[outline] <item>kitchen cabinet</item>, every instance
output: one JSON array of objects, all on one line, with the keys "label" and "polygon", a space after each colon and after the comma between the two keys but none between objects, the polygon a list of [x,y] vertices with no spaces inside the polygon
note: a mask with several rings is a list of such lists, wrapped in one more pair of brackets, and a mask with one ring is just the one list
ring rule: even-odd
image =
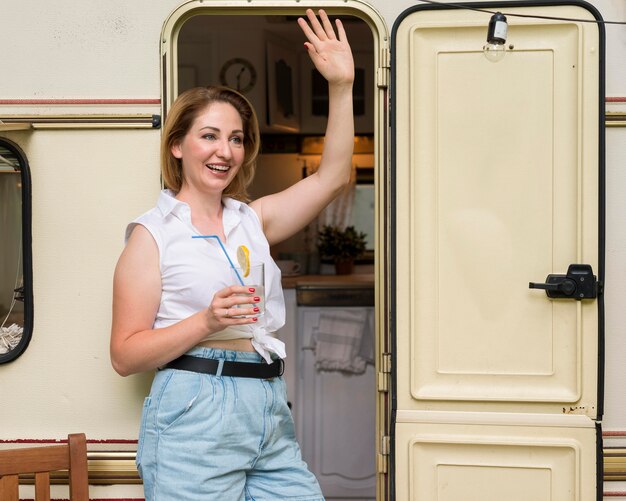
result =
[{"label": "kitchen cabinet", "polygon": [[314,336],[319,326],[321,313],[337,310],[353,310],[364,311],[373,316],[373,307],[343,308],[298,306],[298,385],[296,401],[296,428],[304,459],[319,481],[326,499],[339,498],[343,499],[374,500],[376,480],[375,467],[375,375],[374,366],[368,364],[364,373],[356,374],[334,371],[318,371],[315,366],[316,358],[313,349]]},{"label": "kitchen cabinet", "polygon": [[374,275],[369,273],[342,276],[328,275],[304,275],[283,277],[282,281],[286,312],[286,323],[275,335],[286,344],[285,372],[284,376],[287,387],[288,400],[292,405],[292,412],[296,426],[298,422],[299,405],[297,405],[299,385],[298,380],[301,373],[299,339],[298,312],[298,304],[325,304],[329,301],[334,305],[348,305],[356,300],[360,305],[374,306]]}]

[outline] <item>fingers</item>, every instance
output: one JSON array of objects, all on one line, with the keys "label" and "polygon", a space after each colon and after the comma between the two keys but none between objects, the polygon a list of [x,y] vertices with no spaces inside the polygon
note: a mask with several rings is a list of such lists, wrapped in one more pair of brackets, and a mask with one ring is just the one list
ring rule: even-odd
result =
[{"label": "fingers", "polygon": [[255,289],[241,286],[230,286],[215,293],[214,298],[211,304],[216,310],[226,310],[237,307],[241,305],[248,305],[252,303],[256,304],[260,302],[261,298],[255,293]]},{"label": "fingers", "polygon": [[[330,21],[325,11],[321,9],[319,11],[319,15],[320,21],[312,9],[307,9],[306,14],[308,22],[302,18],[298,18],[298,23],[308,40],[315,46],[317,42],[329,40],[337,40],[337,37]],[[338,31],[340,26],[338,22]],[[343,32],[343,28],[341,25],[341,29]],[[345,32],[343,34],[345,37]]]},{"label": "fingers", "polygon": [[342,42],[348,41],[347,40],[347,38],[345,30],[342,23],[339,19],[335,19],[335,23],[337,27],[338,39]]},{"label": "fingers", "polygon": [[[314,32],[319,40],[325,40],[328,38],[327,34],[324,29],[324,28],[320,22],[312,9],[307,9],[306,14],[311,27]],[[320,14],[324,11],[320,10]]]},{"label": "fingers", "polygon": [[210,314],[213,319],[214,325],[221,326],[216,330],[220,330],[229,326],[236,325],[248,324],[257,322],[259,313],[259,307],[241,308],[234,307],[230,308],[221,308],[209,307]]},{"label": "fingers", "polygon": [[327,38],[332,40],[337,38],[332,25],[327,15],[324,10],[320,9],[319,12],[320,20],[321,18],[323,28]]},{"label": "fingers", "polygon": [[255,288],[246,286],[233,285],[233,286],[226,287],[220,290],[215,293],[214,297],[219,298],[227,298],[237,294],[242,295],[251,295],[255,293]]},{"label": "fingers", "polygon": [[257,304],[261,301],[261,297],[257,295],[254,287],[238,286],[230,286],[216,292],[208,309],[213,320],[224,328],[230,325],[236,325],[253,323],[257,321],[256,315],[260,314],[260,309]]},{"label": "fingers", "polygon": [[301,28],[306,37],[309,41],[311,44],[316,39],[315,35],[307,23],[303,18],[298,18],[297,22]]},{"label": "fingers", "polygon": [[247,303],[245,308],[236,306],[229,308],[223,310],[223,318],[231,318],[252,317],[258,315],[260,311],[259,307],[254,304]]}]

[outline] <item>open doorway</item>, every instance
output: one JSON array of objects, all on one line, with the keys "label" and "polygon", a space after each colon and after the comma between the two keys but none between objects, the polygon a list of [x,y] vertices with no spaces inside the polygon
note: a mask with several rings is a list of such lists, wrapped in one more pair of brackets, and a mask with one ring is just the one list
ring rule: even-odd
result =
[{"label": "open doorway", "polygon": [[[355,57],[356,75],[354,90],[355,129],[354,182],[340,199],[303,231],[272,248],[274,259],[286,262],[283,277],[287,309],[287,325],[279,333],[288,346],[285,377],[303,457],[318,478],[327,499],[372,500],[376,498],[376,389],[374,362],[374,330],[375,176],[375,156],[374,41],[371,28],[358,17],[341,15]],[[314,70],[303,45],[304,38],[293,15],[213,15],[205,10],[186,20],[178,32],[175,72],[178,93],[195,86],[226,85],[242,92],[257,110],[262,138],[262,149],[250,195],[255,198],[284,189],[314,171],[319,162],[327,112],[327,89]],[[316,253],[317,232],[323,224],[355,227],[367,236],[367,251],[356,265],[353,276],[335,277],[334,266]],[[338,314],[348,315],[359,340],[359,364],[348,364],[334,370],[315,359],[316,336],[324,325],[337,325]],[[319,285],[317,300],[307,304],[297,290],[301,280]]]},{"label": "open doorway", "polygon": [[[197,85],[222,84],[239,90],[250,100],[257,112],[263,139],[255,180],[250,188],[252,199],[284,189],[315,170],[319,162],[327,114],[327,89],[322,77],[314,69],[303,46],[304,37],[296,23],[296,16],[228,15],[199,15],[187,20],[180,30],[177,45],[178,93]],[[325,212],[324,222],[353,226],[367,234],[367,250],[365,264],[373,264],[374,234],[374,181],[373,177],[374,155],[374,82],[373,42],[371,30],[364,21],[352,16],[341,16],[355,57],[354,109],[355,113],[355,153],[353,160],[355,188],[344,199]],[[320,263],[314,262],[316,228],[309,228],[272,249],[275,258],[296,259],[302,273],[320,273]]]}]

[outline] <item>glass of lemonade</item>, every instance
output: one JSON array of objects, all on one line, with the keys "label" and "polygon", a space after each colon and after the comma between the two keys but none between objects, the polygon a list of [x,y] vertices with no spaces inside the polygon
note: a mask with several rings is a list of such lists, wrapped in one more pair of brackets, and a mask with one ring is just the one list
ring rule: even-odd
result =
[{"label": "glass of lemonade", "polygon": [[244,315],[247,317],[255,317],[263,315],[265,311],[265,290],[264,286],[265,282],[264,263],[251,263],[250,265],[249,272],[246,274],[244,269],[237,267],[234,269],[231,268],[231,277],[234,285],[241,285],[240,279],[246,287],[254,287],[255,291],[250,297],[260,297],[260,302],[253,304],[248,304],[238,305],[239,308],[253,308],[254,306],[258,307],[260,311],[251,315]]}]

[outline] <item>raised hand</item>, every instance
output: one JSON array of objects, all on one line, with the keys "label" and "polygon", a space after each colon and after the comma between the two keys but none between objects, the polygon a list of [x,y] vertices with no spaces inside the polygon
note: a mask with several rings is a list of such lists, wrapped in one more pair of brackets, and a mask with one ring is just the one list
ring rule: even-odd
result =
[{"label": "raised hand", "polygon": [[324,10],[319,10],[319,19],[312,10],[308,8],[305,19],[300,17],[297,22],[308,40],[304,44],[314,65],[328,82],[328,118],[323,150],[318,170],[313,174],[306,177],[285,190],[253,201],[250,205],[260,217],[269,244],[280,242],[292,236],[312,220],[337,196],[350,180],[354,139],[353,89],[354,75],[354,63],[351,50],[342,23],[336,20],[336,33]]},{"label": "raised hand", "polygon": [[302,18],[298,18],[298,23],[308,40],[304,44],[316,68],[331,85],[351,85],[354,80],[354,65],[352,53],[341,20],[335,20],[337,31],[336,35],[330,20],[324,10],[319,10],[319,20],[311,9],[307,9],[306,14],[309,22]]}]

